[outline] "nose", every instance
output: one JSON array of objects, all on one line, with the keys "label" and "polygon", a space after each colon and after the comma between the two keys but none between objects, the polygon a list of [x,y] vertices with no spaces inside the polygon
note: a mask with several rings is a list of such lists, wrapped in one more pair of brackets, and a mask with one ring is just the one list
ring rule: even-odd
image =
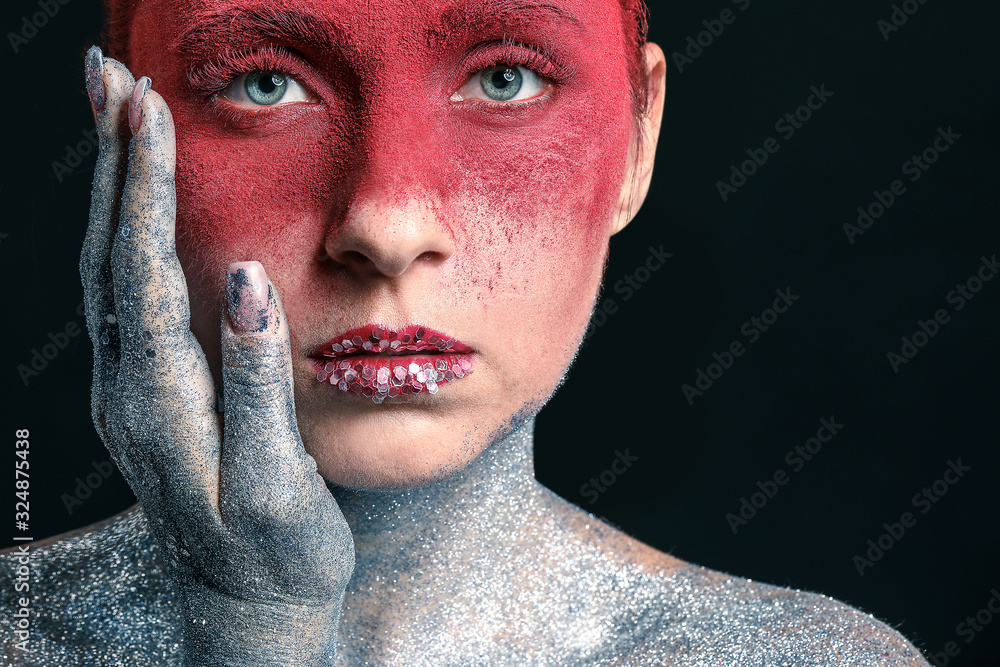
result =
[{"label": "nose", "polygon": [[439,200],[431,193],[426,192],[412,196],[395,194],[389,195],[370,190],[365,193],[357,192],[339,221],[328,230],[325,242],[326,252],[332,260],[361,278],[397,278],[407,273],[438,265],[450,257],[454,250],[451,234],[441,220]]}]

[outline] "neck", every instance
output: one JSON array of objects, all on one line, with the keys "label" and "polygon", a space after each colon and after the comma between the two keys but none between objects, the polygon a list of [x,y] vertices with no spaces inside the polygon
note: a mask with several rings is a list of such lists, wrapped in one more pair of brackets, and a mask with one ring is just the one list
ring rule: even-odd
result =
[{"label": "neck", "polygon": [[428,485],[392,491],[354,490],[335,487],[331,489],[352,531],[355,542],[356,563],[353,581],[360,581],[387,572],[426,572],[432,567],[449,568],[459,556],[463,559],[501,547],[524,524],[543,489],[533,478],[533,416],[508,434],[495,441],[464,469],[443,480]]}]

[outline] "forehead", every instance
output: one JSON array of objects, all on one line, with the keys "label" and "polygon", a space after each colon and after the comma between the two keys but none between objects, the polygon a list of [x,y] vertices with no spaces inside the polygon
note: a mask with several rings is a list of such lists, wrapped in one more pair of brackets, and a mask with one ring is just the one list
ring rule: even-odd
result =
[{"label": "forehead", "polygon": [[617,0],[388,0],[380,2],[352,0],[154,0],[139,7],[161,18],[156,22],[162,26],[165,14],[171,17],[177,46],[183,49],[196,48],[211,40],[243,41],[258,38],[313,42],[320,46],[342,50],[350,48],[377,49],[381,45],[406,44],[410,48],[433,47],[466,37],[495,33],[504,38],[529,37],[536,41],[593,40],[591,46],[600,51],[622,34],[622,10]]}]

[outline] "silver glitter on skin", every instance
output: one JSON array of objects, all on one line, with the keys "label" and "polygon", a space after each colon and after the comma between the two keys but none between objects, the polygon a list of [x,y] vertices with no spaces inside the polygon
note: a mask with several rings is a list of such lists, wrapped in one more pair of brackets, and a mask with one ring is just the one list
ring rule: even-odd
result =
[{"label": "silver glitter on skin", "polygon": [[[357,563],[343,603],[336,665],[795,665],[927,665],[918,652],[897,633],[874,618],[824,596],[769,586],[695,567],[648,548],[552,494],[533,479],[531,420],[491,447],[466,469],[437,484],[395,492],[365,492],[334,489],[355,538]],[[36,548],[35,644],[48,665],[181,665],[185,646],[177,600],[142,511],[134,508],[98,526]],[[6,610],[15,608],[7,586],[1,602]],[[21,664],[8,643],[7,659]],[[5,561],[6,574],[11,577],[15,564]],[[304,659],[284,665],[317,664]]]},{"label": "silver glitter on skin", "polygon": [[[763,585],[701,569],[650,549],[554,495],[534,480],[531,410],[465,468],[434,484],[396,491],[355,491],[325,486],[299,440],[291,388],[287,324],[270,282],[266,309],[241,334],[223,319],[225,414],[220,418],[208,365],[188,327],[188,293],[173,249],[173,174],[154,156],[173,152],[168,110],[154,91],[147,94],[126,172],[118,126],[123,123],[132,77],[120,64],[107,59],[105,108],[97,117],[102,139],[90,225],[82,258],[88,325],[95,346],[94,423],[142,504],[102,524],[32,546],[32,655],[13,648],[16,553],[0,559],[0,644],[7,664],[50,665],[507,665],[927,665],[900,635],[869,616],[822,596]],[[418,366],[405,373],[439,372]]]}]

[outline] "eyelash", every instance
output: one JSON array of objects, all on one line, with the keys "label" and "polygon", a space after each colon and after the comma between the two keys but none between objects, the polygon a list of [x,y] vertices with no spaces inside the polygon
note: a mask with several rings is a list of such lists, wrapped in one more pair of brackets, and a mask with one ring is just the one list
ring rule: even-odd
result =
[{"label": "eyelash", "polygon": [[505,38],[499,44],[499,50],[496,43],[482,45],[476,48],[471,55],[466,80],[480,71],[500,64],[520,66],[531,70],[556,85],[564,85],[574,78],[575,72],[572,68],[561,63],[551,49],[528,45]]},{"label": "eyelash", "polygon": [[[188,79],[192,87],[202,95],[214,99],[231,84],[236,77],[255,70],[274,70],[283,72],[305,85],[310,75],[291,52],[284,47],[267,46],[226,51],[214,59],[188,71]],[[530,69],[545,79],[557,85],[565,85],[576,75],[572,68],[561,63],[550,50],[504,38],[501,42],[481,45],[470,54],[465,81],[485,69],[501,64],[521,66]]]},{"label": "eyelash", "polygon": [[208,97],[214,97],[227,88],[233,80],[242,74],[256,70],[266,71],[273,70],[282,71],[300,82],[310,77],[290,51],[281,47],[265,46],[252,49],[247,48],[225,52],[215,59],[189,71],[188,76],[189,82],[196,91]]}]

